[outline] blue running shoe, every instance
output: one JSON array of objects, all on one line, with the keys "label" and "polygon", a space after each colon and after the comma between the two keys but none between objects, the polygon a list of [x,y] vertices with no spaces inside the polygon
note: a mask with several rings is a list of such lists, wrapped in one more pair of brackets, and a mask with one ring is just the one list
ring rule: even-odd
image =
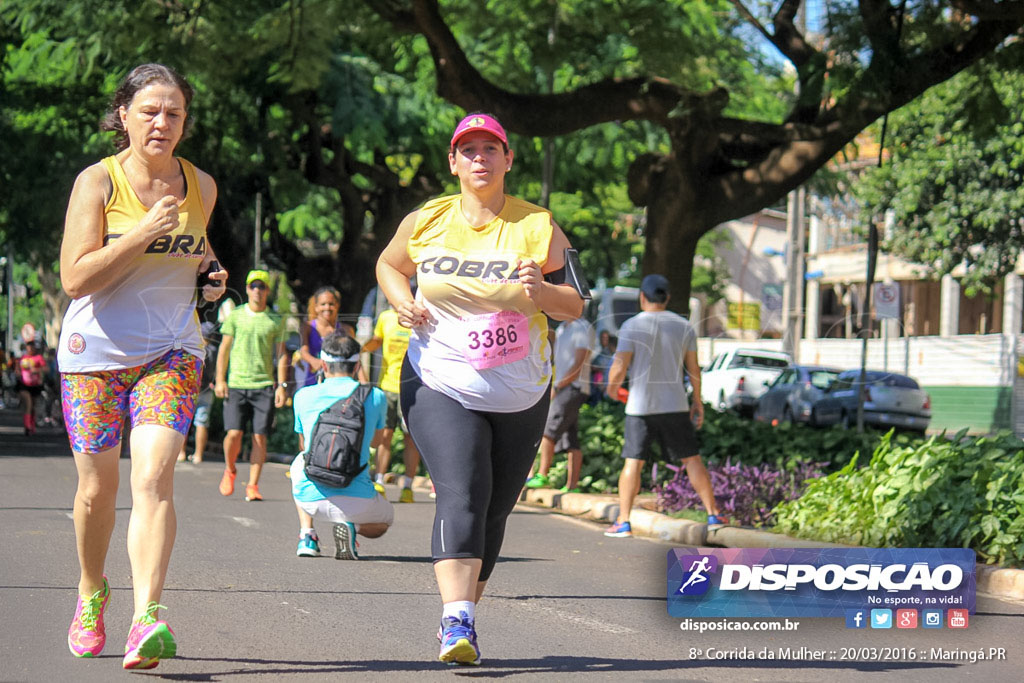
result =
[{"label": "blue running shoe", "polygon": [[707,518],[707,524],[708,528],[726,526],[731,524],[730,520],[725,516],[720,514],[716,515],[710,514]]},{"label": "blue running shoe", "polygon": [[477,635],[474,627],[474,623],[465,612],[460,612],[460,618],[452,617],[443,617],[441,621],[441,628],[439,632],[440,648],[439,660],[450,665],[480,665],[480,653],[477,643]]},{"label": "blue running shoe", "polygon": [[631,525],[629,521],[617,522],[606,529],[604,535],[608,537],[617,537],[619,538],[632,536]]},{"label": "blue running shoe", "polygon": [[343,522],[334,526],[333,533],[336,545],[335,559],[359,560],[356,538],[356,529],[354,524],[350,522]]},{"label": "blue running shoe", "polygon": [[320,557],[320,548],[318,538],[312,534],[306,534],[298,540],[297,553],[297,557]]}]

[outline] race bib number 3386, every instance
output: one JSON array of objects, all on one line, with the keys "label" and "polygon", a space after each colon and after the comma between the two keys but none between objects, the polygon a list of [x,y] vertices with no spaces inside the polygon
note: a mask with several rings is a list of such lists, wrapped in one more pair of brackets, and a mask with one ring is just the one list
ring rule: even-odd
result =
[{"label": "race bib number 3386", "polygon": [[526,358],[529,351],[529,329],[527,316],[515,311],[501,311],[493,313],[464,318],[461,326],[463,354],[472,367],[478,370],[496,367]]}]

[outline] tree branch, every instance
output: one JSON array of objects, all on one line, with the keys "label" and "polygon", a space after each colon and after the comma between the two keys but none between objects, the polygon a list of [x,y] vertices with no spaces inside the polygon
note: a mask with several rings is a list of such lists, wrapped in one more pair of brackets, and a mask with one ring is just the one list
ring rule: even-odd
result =
[{"label": "tree branch", "polygon": [[833,117],[821,117],[814,123],[808,124],[792,122],[776,124],[730,118],[723,118],[719,123],[719,143],[726,157],[750,162],[761,159],[765,150],[769,148],[801,141],[819,140],[827,136],[829,123]]},{"label": "tree branch", "polygon": [[784,44],[777,40],[775,36],[767,30],[767,28],[753,15],[741,0],[731,0],[732,3],[742,17],[750,24],[781,52],[785,55],[785,51]]},{"label": "tree branch", "polygon": [[770,33],[748,9],[741,0],[731,0],[737,11],[783,54],[796,68],[800,85],[798,101],[789,118],[796,121],[805,121],[813,118],[819,108],[825,81],[826,60],[820,52],[806,41],[802,31],[795,26],[794,20],[799,10],[801,0],[785,0],[780,6],[773,18],[775,33]]},{"label": "tree branch", "polygon": [[722,122],[720,140],[722,149],[739,153],[735,158],[747,161],[749,165],[723,173],[709,183],[703,198],[720,213],[722,219],[755,211],[804,182],[867,125],[885,113],[910,102],[931,87],[948,79],[996,48],[1005,38],[1020,30],[1021,20],[983,20],[966,30],[960,37],[932,50],[908,57],[901,55],[902,68],[898,69],[882,60],[874,61],[869,69],[877,75],[874,79],[866,79],[826,113],[817,117],[813,124],[803,125],[788,123],[778,126],[728,119]]},{"label": "tree branch", "polygon": [[[416,30],[426,38],[434,61],[438,84],[436,89],[442,97],[468,111],[487,109],[506,122],[509,129],[525,135],[548,136],[566,134],[584,127],[611,121],[632,120],[650,120],[666,125],[672,110],[686,92],[666,79],[651,78],[608,79],[582,87],[571,92],[542,95],[513,93],[492,83],[473,67],[442,17],[436,0],[412,0],[412,9]],[[572,112],[572,116],[550,116],[554,110]],[[378,12],[386,20],[391,14]]]},{"label": "tree branch", "polygon": [[1016,0],[995,0],[991,1],[979,0],[951,0],[951,5],[966,14],[974,16],[980,19],[997,20],[1024,20],[1024,4]]},{"label": "tree branch", "polygon": [[899,38],[892,20],[893,9],[888,0],[860,0],[859,5],[860,12],[864,25],[865,33],[872,47],[872,63],[877,59],[882,58],[892,62],[899,53]]},{"label": "tree branch", "polygon": [[413,12],[409,9],[408,4],[402,0],[374,0],[372,9],[382,18],[389,22],[396,30],[405,33],[417,33],[418,29]]},{"label": "tree branch", "polygon": [[784,0],[773,18],[777,46],[793,63],[799,70],[817,51],[807,43],[801,31],[797,29],[794,20],[802,0]]},{"label": "tree branch", "polygon": [[992,20],[982,19],[964,33],[959,40],[951,41],[932,50],[914,56],[906,61],[906,69],[897,73],[898,80],[893,89],[895,108],[907,103],[932,86],[950,78],[995,49],[1010,35],[1019,32],[1024,18],[1022,13],[1019,17]]}]

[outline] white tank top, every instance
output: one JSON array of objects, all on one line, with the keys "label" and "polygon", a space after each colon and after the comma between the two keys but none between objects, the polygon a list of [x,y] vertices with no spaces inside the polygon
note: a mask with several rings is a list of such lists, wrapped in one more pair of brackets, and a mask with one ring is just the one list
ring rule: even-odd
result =
[{"label": "white tank top", "polygon": [[[142,255],[136,257],[117,281],[98,291],[73,300],[64,317],[58,349],[58,366],[62,373],[92,372],[137,367],[160,357],[172,349],[182,349],[202,358],[204,349],[196,308],[196,280],[199,265],[207,250],[206,218],[196,171],[188,161],[179,158],[187,186],[186,197],[179,209],[180,226],[173,232],[153,241]],[[116,157],[112,156],[101,161],[112,181],[113,192],[105,208],[105,244],[133,229],[149,209],[139,200]]]}]

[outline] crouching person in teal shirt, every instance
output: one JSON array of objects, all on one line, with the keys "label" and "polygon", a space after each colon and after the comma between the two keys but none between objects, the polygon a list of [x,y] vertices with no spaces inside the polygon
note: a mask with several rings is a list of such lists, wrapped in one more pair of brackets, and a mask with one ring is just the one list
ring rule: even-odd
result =
[{"label": "crouching person in teal shirt", "polygon": [[[382,536],[393,522],[393,506],[374,489],[368,466],[344,488],[332,487],[310,479],[305,475],[305,452],[320,414],[341,399],[347,398],[360,385],[354,378],[358,370],[360,349],[358,342],[347,336],[335,333],[323,340],[320,357],[324,362],[325,379],[322,383],[305,387],[296,392],[293,402],[295,420],[294,431],[300,435],[300,452],[291,465],[292,491],[300,520],[300,537],[297,550],[298,557],[315,557],[320,555],[319,539],[313,525],[314,517],[332,523],[336,547],[335,559],[359,559],[356,534],[372,539]],[[370,449],[381,442],[387,407],[386,397],[380,389],[372,388],[364,404],[364,427],[360,461],[365,467],[370,457]]]}]

